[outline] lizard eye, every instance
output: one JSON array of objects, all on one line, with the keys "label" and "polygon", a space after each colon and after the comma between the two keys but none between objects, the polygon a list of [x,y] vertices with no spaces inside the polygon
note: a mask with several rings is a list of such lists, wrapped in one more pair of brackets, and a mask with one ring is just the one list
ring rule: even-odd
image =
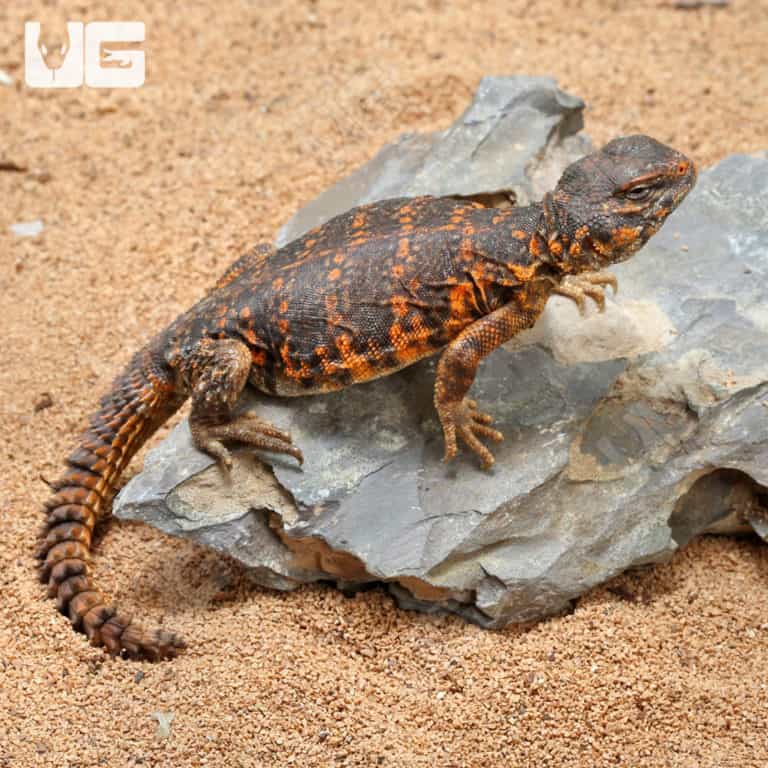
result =
[{"label": "lizard eye", "polygon": [[649,185],[638,185],[627,190],[623,193],[625,197],[631,200],[641,202],[649,198],[653,190],[653,187]]}]

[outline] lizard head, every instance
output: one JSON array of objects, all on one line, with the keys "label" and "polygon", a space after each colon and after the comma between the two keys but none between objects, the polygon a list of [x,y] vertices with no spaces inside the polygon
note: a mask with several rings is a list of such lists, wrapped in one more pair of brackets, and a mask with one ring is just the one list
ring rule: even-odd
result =
[{"label": "lizard head", "polygon": [[601,268],[627,259],[639,250],[660,227],[693,187],[697,176],[694,163],[682,154],[645,135],[634,135],[613,140],[597,152],[582,158],[565,170],[554,192],[544,197],[541,234],[547,241],[549,251],[563,271],[572,273]]}]

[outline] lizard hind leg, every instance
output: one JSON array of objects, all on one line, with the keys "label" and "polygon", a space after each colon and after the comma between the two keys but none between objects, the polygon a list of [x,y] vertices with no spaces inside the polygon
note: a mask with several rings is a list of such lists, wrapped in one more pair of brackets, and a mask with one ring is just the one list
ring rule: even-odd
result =
[{"label": "lizard hind leg", "polygon": [[232,467],[232,457],[225,443],[240,443],[260,450],[291,455],[303,464],[303,454],[292,442],[290,435],[249,412],[237,414],[233,410],[246,384],[252,363],[250,351],[244,343],[235,339],[217,339],[205,338],[199,342],[183,364],[183,373],[190,385],[192,401],[190,428],[194,445],[200,450],[212,456],[228,469]]}]

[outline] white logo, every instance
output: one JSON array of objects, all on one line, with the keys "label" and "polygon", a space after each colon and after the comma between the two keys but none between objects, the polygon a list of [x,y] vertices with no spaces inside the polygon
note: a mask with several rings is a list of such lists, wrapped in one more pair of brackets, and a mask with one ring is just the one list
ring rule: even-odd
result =
[{"label": "white logo", "polygon": [[25,27],[25,79],[27,86],[35,88],[73,88],[85,85],[96,88],[123,88],[140,87],[145,81],[145,52],[125,46],[145,41],[145,26],[143,22],[91,22],[86,25],[82,22],[68,22],[66,38],[55,45],[47,45],[41,38],[41,26],[39,22],[26,22]]}]

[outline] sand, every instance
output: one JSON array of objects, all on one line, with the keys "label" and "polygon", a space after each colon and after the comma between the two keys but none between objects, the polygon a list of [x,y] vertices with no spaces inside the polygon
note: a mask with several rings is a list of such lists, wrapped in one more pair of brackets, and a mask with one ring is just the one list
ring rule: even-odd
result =
[{"label": "sand", "polygon": [[[141,2],[76,3],[56,14],[56,3],[13,0],[0,6],[0,67],[16,79],[16,86],[0,86],[0,160],[26,166],[27,173],[0,171],[0,282],[2,289],[0,437],[0,767],[47,766],[696,766],[759,766],[768,760],[768,547],[752,539],[705,539],[691,545],[667,564],[620,578],[577,602],[573,614],[500,632],[485,632],[458,619],[406,613],[375,589],[351,599],[323,585],[284,595],[248,586],[239,567],[224,558],[139,525],[111,525],[95,556],[97,579],[124,608],[182,632],[191,647],[181,659],[156,665],[107,659],[71,630],[36,583],[31,556],[46,489],[40,476],[53,479],[85,416],[134,350],[199,296],[247,246],[271,236],[293,211],[403,132],[444,128],[464,109],[482,74],[549,74],[588,102],[587,129],[597,142],[640,130],[678,147],[706,166],[729,154],[767,148],[768,1],[733,0],[727,9],[676,10],[673,2],[440,2],[351,3]],[[32,91],[22,86],[23,20],[79,19],[137,19],[147,22],[148,81],[139,91]],[[8,233],[9,224],[38,218],[45,222],[42,236],[21,239]],[[157,711],[174,714],[168,738],[157,736]]]}]

